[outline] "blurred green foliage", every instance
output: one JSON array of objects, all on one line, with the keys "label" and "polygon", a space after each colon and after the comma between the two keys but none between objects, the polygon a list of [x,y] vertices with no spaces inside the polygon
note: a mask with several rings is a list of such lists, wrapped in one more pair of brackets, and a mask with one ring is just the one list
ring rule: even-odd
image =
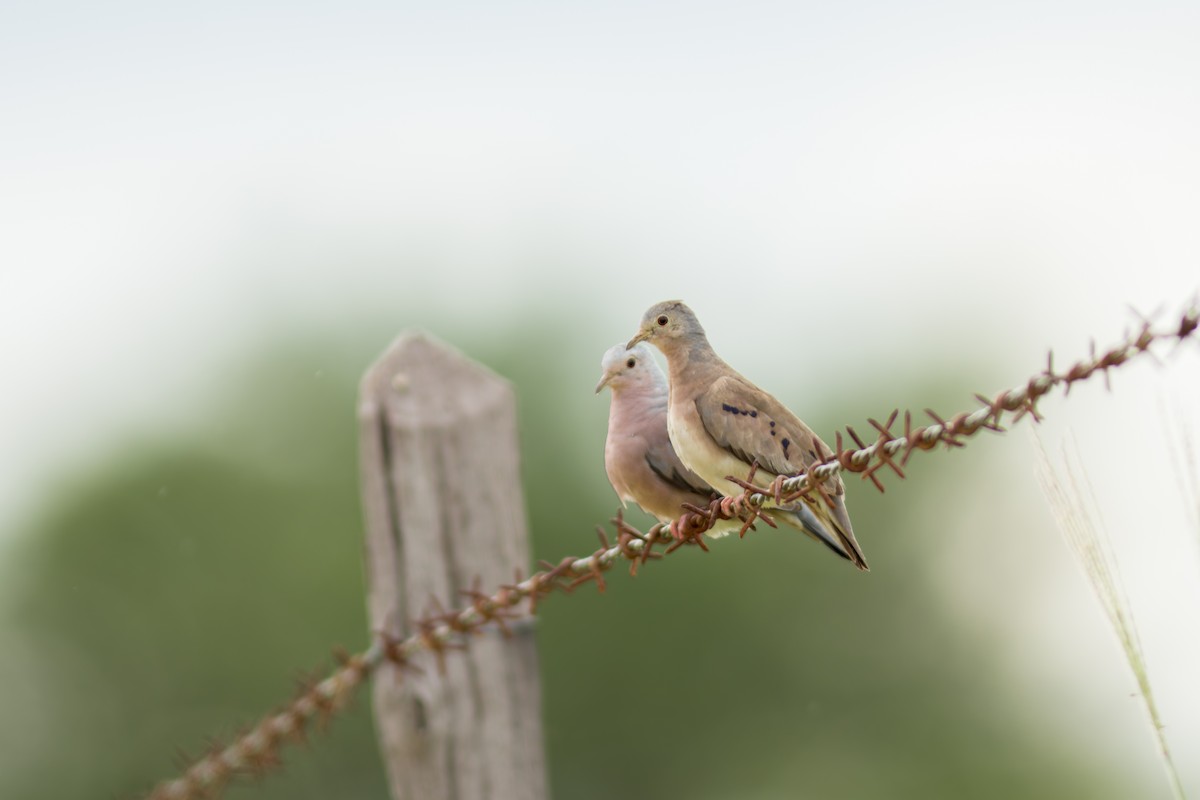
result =
[{"label": "blurred green foliage", "polygon": [[[648,565],[637,579],[615,573],[604,596],[590,589],[544,603],[538,623],[551,784],[555,798],[668,797],[708,798],[1132,797],[1118,770],[1040,732],[1038,719],[1056,711],[1029,707],[1019,686],[994,667],[1002,644],[986,630],[963,628],[931,586],[930,559],[939,538],[971,534],[918,527],[919,508],[953,499],[953,483],[973,471],[971,448],[953,456],[917,458],[909,481],[890,480],[886,496],[852,485],[849,508],[874,572],[861,575],[800,536],[767,530]],[[357,377],[380,348],[374,345],[294,343],[251,360],[224,383],[226,404],[189,436],[133,443],[103,467],[71,484],[11,551],[0,620],[0,798],[129,797],[176,773],[175,747],[194,754],[289,698],[289,680],[303,670],[329,666],[331,646],[366,646],[354,409]],[[611,516],[617,502],[604,478],[601,453],[608,399],[590,396],[594,370],[578,366],[580,345],[548,330],[532,329],[453,342],[515,383],[520,405],[523,466],[536,557],[551,559],[594,548],[593,525]],[[230,798],[384,798],[386,791],[365,694],[308,747],[285,751],[286,768],[261,781],[236,784]],[[893,380],[858,376],[850,405],[803,408],[820,432],[905,402]],[[918,407],[961,396],[962,382],[937,374],[902,387]],[[773,386],[784,397],[800,397],[801,387]]]}]

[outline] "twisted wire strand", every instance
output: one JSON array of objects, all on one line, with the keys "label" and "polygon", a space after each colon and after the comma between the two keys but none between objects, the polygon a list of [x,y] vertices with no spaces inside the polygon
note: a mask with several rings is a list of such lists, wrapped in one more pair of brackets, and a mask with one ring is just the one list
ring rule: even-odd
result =
[{"label": "twisted wire strand", "polygon": [[[1027,416],[1041,420],[1036,403],[1060,385],[1066,395],[1072,386],[1102,373],[1107,386],[1110,371],[1151,350],[1156,343],[1193,341],[1200,324],[1200,307],[1194,299],[1181,313],[1178,323],[1156,328],[1147,318],[1114,347],[1080,360],[1063,372],[1055,371],[1051,353],[1046,368],[1020,386],[989,397],[977,395],[983,406],[945,420],[926,408],[931,424],[912,427],[912,414],[905,411],[903,432],[892,432],[900,413],[894,410],[885,422],[869,420],[877,435],[869,445],[849,426],[845,432],[857,447],[845,447],[843,434],[838,432],[834,453],[818,453],[819,463],[804,473],[778,477],[769,488],[753,484],[754,468],[745,480],[729,477],[745,489],[741,495],[716,499],[706,508],[688,506],[682,515],[667,525],[656,525],[644,533],[625,523],[619,511],[611,521],[618,537],[614,545],[599,527],[601,546],[588,556],[563,558],[556,564],[541,562],[544,568],[486,595],[478,584],[462,593],[471,601],[459,609],[428,614],[414,621],[415,632],[402,639],[377,631],[368,649],[356,655],[336,655],[341,664],[325,679],[306,685],[289,705],[265,717],[228,744],[215,742],[178,777],[159,783],[147,796],[147,800],[189,800],[215,797],[229,780],[240,774],[260,775],[280,764],[279,751],[286,742],[303,741],[313,720],[326,721],[347,705],[363,682],[387,662],[399,672],[420,669],[412,660],[421,653],[430,654],[444,672],[447,652],[464,648],[468,636],[491,624],[510,635],[509,622],[535,615],[539,600],[556,591],[568,593],[583,583],[595,582],[601,592],[607,587],[603,574],[620,562],[629,562],[632,575],[646,562],[673,553],[686,543],[708,549],[700,535],[721,520],[737,518],[743,521],[742,536],[759,520],[773,524],[760,510],[771,501],[788,502],[811,492],[825,494],[821,484],[840,471],[857,473],[883,491],[878,472],[885,466],[900,478],[913,452],[933,450],[940,444],[950,449],[964,446],[966,439],[985,429],[999,431],[1007,414],[1013,423]],[[524,602],[529,606],[523,614],[513,610]],[[667,541],[671,543],[658,553],[654,548]]]}]

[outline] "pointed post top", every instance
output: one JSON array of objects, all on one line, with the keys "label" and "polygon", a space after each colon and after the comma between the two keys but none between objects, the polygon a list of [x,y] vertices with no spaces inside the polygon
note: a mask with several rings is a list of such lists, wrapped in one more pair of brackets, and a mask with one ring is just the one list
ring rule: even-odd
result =
[{"label": "pointed post top", "polygon": [[[370,629],[402,638],[416,633],[418,615],[431,619],[431,596],[447,607],[466,602],[463,592],[476,585],[499,586],[520,570],[527,574],[530,557],[518,452],[515,392],[509,383],[453,348],[421,331],[402,334],[365,374],[360,389],[359,422]],[[546,800],[547,793],[537,654],[532,626],[508,637],[482,635],[438,670],[432,663],[397,680],[396,664],[381,664],[373,686],[375,716],[393,799],[446,798],[450,800]]]},{"label": "pointed post top", "polygon": [[390,424],[404,428],[446,426],[514,402],[514,392],[509,382],[448,344],[422,330],[403,332],[368,369],[360,384],[360,415],[373,415],[379,405],[386,407]]}]

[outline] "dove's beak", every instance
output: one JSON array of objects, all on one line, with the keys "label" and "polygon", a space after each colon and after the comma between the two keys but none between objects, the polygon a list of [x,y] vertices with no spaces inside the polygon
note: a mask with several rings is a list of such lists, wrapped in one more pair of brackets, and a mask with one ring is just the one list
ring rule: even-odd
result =
[{"label": "dove's beak", "polygon": [[598,383],[595,388],[595,393],[599,394],[604,387],[608,384],[612,376],[610,374],[606,374]]},{"label": "dove's beak", "polygon": [[628,342],[626,346],[627,350],[632,348],[633,346],[650,338],[651,334],[650,330],[643,329]]}]

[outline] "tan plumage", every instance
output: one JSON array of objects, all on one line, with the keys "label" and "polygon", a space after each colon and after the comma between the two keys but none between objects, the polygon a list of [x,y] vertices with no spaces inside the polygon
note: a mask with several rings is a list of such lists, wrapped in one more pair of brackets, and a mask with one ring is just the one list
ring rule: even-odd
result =
[{"label": "tan plumage", "polygon": [[[628,346],[645,340],[657,346],[667,358],[669,371],[668,433],[681,462],[721,493],[738,494],[742,489],[725,477],[746,478],[753,463],[757,463],[756,483],[767,484],[777,476],[803,473],[831,451],[804,422],[771,395],[761,390],[716,355],[694,313],[680,301],[665,301],[648,309],[638,332]],[[832,501],[828,505],[815,494],[781,507],[767,505],[771,516],[801,530],[864,570],[868,567],[854,534],[844,502],[845,487],[839,475],[822,484]]]}]

